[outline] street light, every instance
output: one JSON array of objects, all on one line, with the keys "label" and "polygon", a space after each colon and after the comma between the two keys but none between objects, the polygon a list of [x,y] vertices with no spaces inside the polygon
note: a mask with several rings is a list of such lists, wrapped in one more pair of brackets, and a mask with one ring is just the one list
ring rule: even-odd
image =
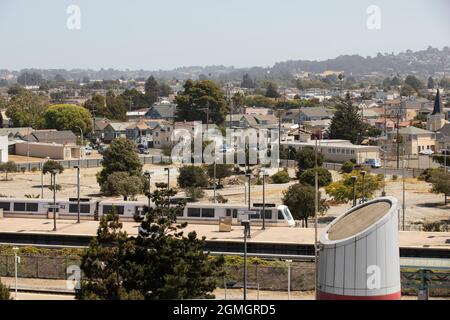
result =
[{"label": "street light", "polygon": [[362,196],[361,203],[364,203],[365,201],[365,179],[366,171],[361,171],[362,179]]},{"label": "street light", "polygon": [[[83,159],[82,158],[82,150],[84,150],[83,131],[80,126],[75,126],[76,129],[77,127],[80,131],[81,135],[80,134],[81,142],[81,147],[80,149],[79,160]],[[80,164],[81,166],[81,162],[80,160]]]},{"label": "street light", "polygon": [[352,176],[351,178],[353,189],[353,202],[352,207],[355,207],[356,205],[356,182],[357,178],[356,176]]},{"label": "street light", "polygon": [[74,166],[75,169],[77,169],[77,223],[80,223],[80,166]]},{"label": "street light", "polygon": [[247,298],[247,237],[249,236],[250,224],[250,220],[245,220],[241,222],[244,227],[244,294],[243,299],[246,300]]},{"label": "street light", "polygon": [[292,260],[286,260],[286,262],[288,266],[288,300],[291,300],[291,266]]},{"label": "street light", "polygon": [[249,173],[248,173],[244,176],[248,177],[248,209],[250,212],[251,208],[251,193],[250,195],[251,189],[251,179],[252,175]]},{"label": "street light", "polygon": [[56,180],[57,170],[51,170],[51,174],[53,185],[53,207],[52,205],[53,214],[54,226],[53,231],[55,231],[57,230],[56,223]]},{"label": "street light", "polygon": [[17,247],[13,247],[14,254],[15,268],[15,300],[18,300],[18,265],[20,262],[20,258],[18,255],[19,248]]},{"label": "street light", "polygon": [[[44,190],[43,186],[44,178],[43,168],[44,164],[42,164],[41,171],[41,199],[45,198],[44,197]],[[46,158],[46,162],[48,162],[50,158],[50,157],[47,156]]]},{"label": "street light", "polygon": [[263,168],[260,172],[261,176],[262,174],[263,182],[263,202],[262,219],[262,230],[265,230],[265,177],[269,175],[268,174],[265,169],[264,171]]},{"label": "street light", "polygon": [[168,202],[167,206],[169,209],[170,203],[170,197],[169,193],[170,187],[170,168],[164,168],[164,171],[167,171],[167,194]]},{"label": "street light", "polygon": [[146,170],[144,174],[144,176],[148,178],[148,207],[150,210],[151,202],[151,175],[155,173],[147,170]]}]

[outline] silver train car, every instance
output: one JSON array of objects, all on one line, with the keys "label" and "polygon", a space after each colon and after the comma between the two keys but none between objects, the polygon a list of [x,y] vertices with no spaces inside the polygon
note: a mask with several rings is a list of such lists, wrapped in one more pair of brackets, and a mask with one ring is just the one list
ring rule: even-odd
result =
[{"label": "silver train car", "polygon": [[[181,222],[185,221],[200,224],[212,224],[217,223],[220,217],[231,217],[234,224],[238,224],[242,213],[248,213],[248,206],[244,204],[222,204],[200,203],[187,203],[182,214],[176,219]],[[125,221],[134,219],[135,215],[140,215],[148,202],[132,201],[104,200],[99,201],[84,199],[80,203],[80,215],[82,219],[94,219],[95,216],[100,217],[110,212],[113,207],[116,209],[121,219]],[[53,217],[53,209],[50,207],[53,203],[53,199],[5,198],[0,198],[0,209],[3,209],[5,217],[42,218],[48,218]],[[266,205],[265,210],[265,223],[269,226],[285,226],[294,227],[296,224],[288,207],[283,205],[275,206]],[[59,207],[56,212],[58,219],[76,219],[78,212],[78,203],[76,199],[58,199],[56,202]],[[263,208],[259,205],[255,205],[251,207],[249,217],[253,224],[257,225],[262,223]]]}]

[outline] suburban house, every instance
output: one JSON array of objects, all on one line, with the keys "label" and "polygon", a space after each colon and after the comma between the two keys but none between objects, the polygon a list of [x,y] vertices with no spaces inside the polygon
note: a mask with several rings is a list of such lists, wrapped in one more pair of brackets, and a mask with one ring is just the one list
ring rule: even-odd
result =
[{"label": "suburban house", "polygon": [[269,115],[273,114],[273,110],[269,108],[264,108],[250,107],[246,107],[245,110],[245,114],[250,115]]},{"label": "suburban house", "polygon": [[2,123],[0,123],[0,128],[8,128],[12,126],[13,125],[12,122],[9,117],[6,116],[6,110],[0,110],[2,121]]},{"label": "suburban house", "polygon": [[299,118],[300,124],[303,124],[303,122],[321,120],[332,119],[334,112],[333,110],[327,108],[321,107],[313,107],[311,108],[301,108],[299,112]]},{"label": "suburban house", "polygon": [[149,109],[139,109],[141,110],[130,111],[126,112],[127,119],[130,120],[134,120],[144,118],[148,110]]},{"label": "suburban house", "polygon": [[102,137],[104,142],[109,143],[115,139],[123,137],[126,137],[126,131],[130,124],[129,122],[112,122],[107,124],[103,130]]},{"label": "suburban house", "polygon": [[437,133],[436,131],[436,142],[437,146],[436,151],[438,152],[441,150],[446,149],[450,149],[450,123],[446,123]]},{"label": "suburban house", "polygon": [[94,128],[93,139],[103,140],[104,136],[104,130],[106,127],[110,122],[108,119],[99,119],[94,121]]},{"label": "suburban house", "polygon": [[243,122],[245,119],[243,114],[231,114],[231,120],[229,115],[226,116],[224,121],[224,125],[226,128],[233,127],[243,127]]},{"label": "suburban house", "polygon": [[30,134],[24,137],[24,140],[29,142],[46,143],[51,143],[67,145],[77,145],[77,137],[72,131],[68,130],[56,131],[58,130],[35,130],[37,131],[30,132]]},{"label": "suburban house", "polygon": [[175,117],[176,109],[176,105],[166,101],[165,101],[158,104],[155,104],[151,107],[148,110],[145,114],[144,117],[148,119],[160,119],[168,121],[173,121]]},{"label": "suburban house", "polygon": [[[415,127],[412,126],[408,127],[399,129],[399,134],[401,137],[405,150],[405,154],[411,155],[415,155],[419,154],[422,150],[431,150],[435,151],[436,139],[436,134],[433,132]],[[388,153],[395,153],[396,151],[397,145],[396,141],[397,137],[397,131],[395,130],[387,133],[387,137],[382,137],[378,139],[381,146],[383,146]]]}]

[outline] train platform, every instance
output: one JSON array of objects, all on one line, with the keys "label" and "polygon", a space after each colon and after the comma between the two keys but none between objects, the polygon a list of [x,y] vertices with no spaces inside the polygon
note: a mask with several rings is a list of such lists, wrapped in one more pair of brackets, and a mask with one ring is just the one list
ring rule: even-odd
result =
[{"label": "train platform", "polygon": [[[99,223],[98,221],[84,220],[79,224],[72,220],[57,220],[57,231],[53,231],[53,219],[11,218],[4,218],[0,220],[0,233],[64,235],[79,236],[95,236]],[[303,245],[314,245],[314,228],[266,227],[266,230],[261,230],[261,226],[255,226],[251,228],[251,237],[247,242],[252,243],[284,244]],[[400,231],[400,247],[413,248],[429,248],[450,250],[450,232],[438,232]],[[194,224],[190,224],[184,230],[186,234],[194,230],[199,237],[205,237],[207,241],[232,242],[242,242],[243,238],[243,227],[239,226],[233,226],[231,232],[219,232],[219,228],[218,224],[212,225]],[[123,222],[123,230],[132,236],[137,235],[139,223],[133,222]],[[321,235],[323,229],[319,229],[317,234]]]}]

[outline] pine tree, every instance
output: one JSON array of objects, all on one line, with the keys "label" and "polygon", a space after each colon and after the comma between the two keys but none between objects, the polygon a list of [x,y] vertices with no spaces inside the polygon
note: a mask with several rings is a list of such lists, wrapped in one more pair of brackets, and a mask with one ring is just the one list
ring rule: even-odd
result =
[{"label": "pine tree", "polygon": [[212,292],[216,287],[216,277],[222,275],[223,257],[215,258],[204,252],[205,238],[199,239],[194,231],[184,236],[183,230],[188,223],[176,224],[176,218],[184,209],[185,203],[174,206],[169,206],[168,199],[177,193],[172,189],[167,190],[165,184],[159,184],[151,196],[155,207],[145,208],[146,216],[142,219],[138,237],[134,238],[127,237],[115,212],[102,219],[96,238],[92,242],[82,258],[81,268],[85,276],[76,295],[77,299],[197,299],[212,298]]},{"label": "pine tree", "polygon": [[336,107],[337,111],[335,113],[330,126],[329,131],[329,135],[330,139],[339,139],[348,140],[354,143],[359,143],[363,140],[365,132],[367,127],[362,120],[358,112],[358,107],[353,105],[349,98],[341,101]]}]

